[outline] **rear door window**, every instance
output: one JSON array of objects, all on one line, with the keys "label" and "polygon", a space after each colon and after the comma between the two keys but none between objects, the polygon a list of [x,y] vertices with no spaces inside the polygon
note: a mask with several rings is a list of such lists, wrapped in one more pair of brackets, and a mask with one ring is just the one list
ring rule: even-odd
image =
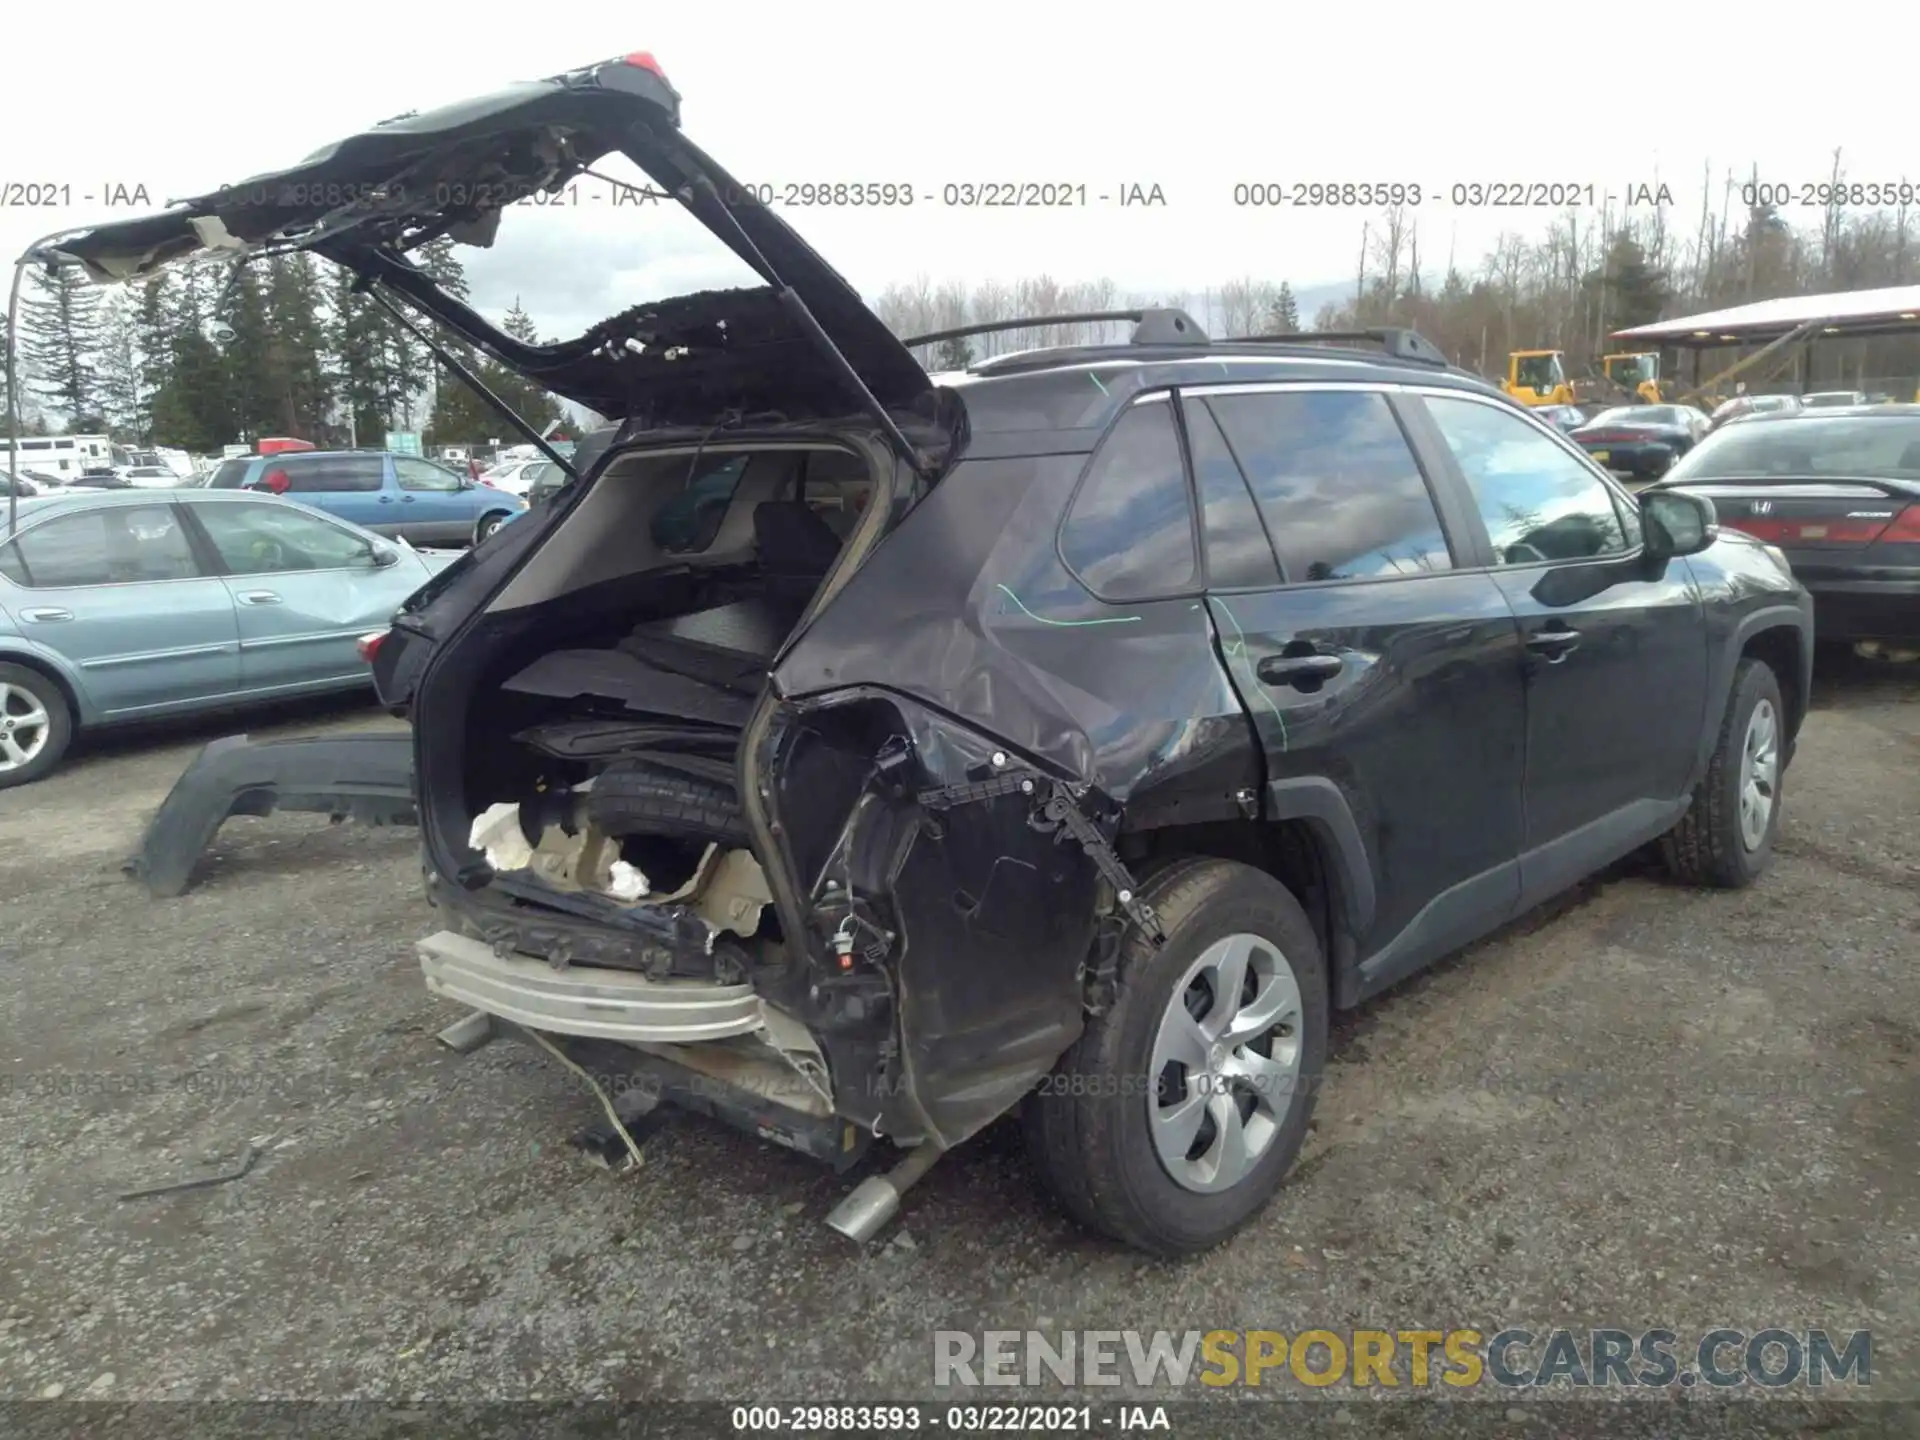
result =
[{"label": "rear door window", "polygon": [[207,483],[209,488],[240,488],[253,462],[250,457],[237,457],[222,462],[213,472]]},{"label": "rear door window", "polygon": [[463,477],[451,470],[428,461],[407,457],[396,457],[393,462],[397,483],[402,490],[421,492],[447,492],[463,489]]},{"label": "rear door window", "polygon": [[345,454],[341,455],[285,456],[269,460],[263,470],[281,469],[289,479],[288,493],[357,492],[375,492],[383,488],[385,476],[384,459],[378,454],[366,455]]},{"label": "rear door window", "polygon": [[36,588],[63,588],[150,582],[196,577],[199,573],[192,551],[171,505],[105,507],[51,518],[22,533],[7,549],[8,558],[0,564],[0,570],[16,583]]},{"label": "rear door window", "polygon": [[1250,485],[1288,583],[1381,579],[1451,570],[1454,564],[1437,509],[1416,459],[1384,395],[1366,391],[1287,391],[1209,396],[1206,401]]},{"label": "rear door window", "polygon": [[1134,404],[1120,419],[1101,446],[1072,503],[1060,534],[1060,556],[1092,594],[1109,602],[1142,601],[1192,593],[1197,587],[1198,573],[1192,498],[1170,404],[1159,402]]},{"label": "rear door window", "polygon": [[1183,408],[1200,512],[1209,586],[1213,588],[1249,588],[1277,586],[1281,581],[1276,559],[1247,483],[1209,410],[1200,402],[1188,399]]},{"label": "rear door window", "polygon": [[[704,463],[688,472],[686,486],[675,493],[655,513],[650,528],[654,547],[667,554],[701,553],[714,544],[750,457],[744,454],[731,457],[709,457]],[[555,466],[556,479],[563,478]]]},{"label": "rear door window", "polygon": [[873,478],[866,464],[850,454],[835,452],[813,452],[806,457],[800,485],[801,498],[843,539],[849,536],[873,493]]}]

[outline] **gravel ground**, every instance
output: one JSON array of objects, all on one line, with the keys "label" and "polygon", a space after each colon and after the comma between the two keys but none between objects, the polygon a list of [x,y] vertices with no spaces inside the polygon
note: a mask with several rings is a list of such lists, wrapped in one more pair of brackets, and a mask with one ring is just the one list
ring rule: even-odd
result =
[{"label": "gravel ground", "polygon": [[[411,943],[436,925],[419,893],[413,836],[292,816],[230,822],[192,892],[156,902],[119,872],[149,812],[214,725],[96,743],[46,783],[0,794],[0,1118],[0,1397],[221,1398],[932,1398],[932,1330],[1621,1326],[1872,1329],[1876,1398],[1920,1397],[1920,985],[1920,668],[1827,667],[1794,770],[1774,873],[1738,895],[1678,890],[1630,865],[1377,1001],[1341,1024],[1315,1133],[1292,1181],[1264,1218],[1223,1250],[1184,1265],[1150,1264],[1079,1233],[1039,1196],[1011,1126],[998,1127],[933,1170],[887,1241],[860,1252],[818,1222],[847,1187],[803,1159],[688,1118],[673,1122],[631,1176],[596,1169],[565,1142],[595,1111],[572,1079],[533,1047],[509,1041],[458,1058],[431,1038],[455,1014],[423,992]],[[250,1175],[219,1188],[123,1203],[117,1193],[224,1169],[253,1140],[263,1153]],[[272,716],[255,734],[392,725],[376,712],[340,706]]]}]

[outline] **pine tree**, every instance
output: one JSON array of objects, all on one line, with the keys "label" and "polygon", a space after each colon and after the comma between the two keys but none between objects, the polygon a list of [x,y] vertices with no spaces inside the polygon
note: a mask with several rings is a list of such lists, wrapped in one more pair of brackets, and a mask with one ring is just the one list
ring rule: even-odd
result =
[{"label": "pine tree", "polygon": [[226,392],[226,359],[205,333],[216,292],[216,267],[190,264],[179,273],[176,281],[155,301],[159,314],[157,333],[165,358],[157,365],[164,377],[150,398],[154,443],[203,452],[215,450],[239,437]]},{"label": "pine tree", "polygon": [[[566,418],[566,411],[559,401],[544,388],[497,363],[489,362],[480,376],[510,408],[537,431],[556,421]],[[501,331],[526,345],[542,344],[533,321],[516,299],[501,322]]]},{"label": "pine tree", "polygon": [[321,289],[310,259],[304,254],[276,256],[266,262],[265,301],[269,327],[268,370],[272,380],[269,409],[271,432],[318,441],[332,402],[324,361],[325,333]]},{"label": "pine tree", "polygon": [[353,292],[354,275],[342,269],[336,278],[331,299],[332,312],[329,333],[332,379],[338,405],[345,414],[351,443],[364,447],[381,446],[388,423],[389,363],[385,317],[369,299]]},{"label": "pine tree", "polygon": [[1667,290],[1661,276],[1647,262],[1644,250],[1629,232],[1621,231],[1615,235],[1607,251],[1603,282],[1607,292],[1608,328],[1614,330],[1631,328],[1658,320],[1667,299]]},{"label": "pine tree", "polygon": [[102,422],[98,400],[98,354],[102,336],[99,291],[75,268],[62,266],[50,271],[37,268],[30,273],[32,291],[23,303],[19,352],[27,387],[64,412],[71,432],[98,430]]},{"label": "pine tree", "polygon": [[1280,334],[1293,334],[1300,332],[1301,326],[1297,301],[1288,282],[1282,281],[1272,303],[1269,319],[1271,331]]},{"label": "pine tree", "polygon": [[264,290],[255,265],[237,261],[223,282],[219,315],[235,332],[222,349],[224,390],[235,428],[242,439],[250,442],[275,432],[275,378],[271,372],[272,335]]},{"label": "pine tree", "polygon": [[147,444],[155,443],[153,408],[154,397],[166,386],[172,358],[170,336],[166,321],[169,273],[164,271],[135,289],[132,321],[138,382],[141,394],[139,422],[142,439]]},{"label": "pine tree", "polygon": [[147,428],[137,351],[136,300],[122,290],[111,293],[102,306],[102,335],[98,363],[98,399],[108,432],[118,438],[137,443],[145,439]]}]

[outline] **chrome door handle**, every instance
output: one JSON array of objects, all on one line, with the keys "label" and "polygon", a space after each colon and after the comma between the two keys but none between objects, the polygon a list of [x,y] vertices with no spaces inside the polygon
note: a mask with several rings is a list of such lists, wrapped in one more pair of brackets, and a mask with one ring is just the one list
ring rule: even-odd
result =
[{"label": "chrome door handle", "polygon": [[27,621],[44,622],[70,621],[75,617],[70,610],[57,607],[36,607],[24,609],[20,612],[22,618]]},{"label": "chrome door handle", "polygon": [[241,603],[252,605],[261,605],[282,603],[282,597],[275,592],[260,590],[241,593],[238,598]]},{"label": "chrome door handle", "polygon": [[1568,654],[1578,647],[1580,640],[1579,632],[1563,626],[1538,630],[1527,639],[1526,644],[1529,649],[1545,655],[1547,663],[1554,664],[1562,662]]},{"label": "chrome door handle", "polygon": [[1315,653],[1296,655],[1272,655],[1261,658],[1256,667],[1256,674],[1263,683],[1275,686],[1287,685],[1302,688],[1312,687],[1339,673],[1344,667],[1343,658],[1336,654]]}]

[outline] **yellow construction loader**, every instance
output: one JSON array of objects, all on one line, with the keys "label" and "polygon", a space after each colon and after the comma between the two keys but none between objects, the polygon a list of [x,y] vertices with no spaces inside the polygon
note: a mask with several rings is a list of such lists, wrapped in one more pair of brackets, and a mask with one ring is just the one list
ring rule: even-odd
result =
[{"label": "yellow construction loader", "polygon": [[1570,405],[1576,403],[1573,388],[1566,376],[1562,352],[1557,350],[1528,350],[1509,352],[1507,378],[1499,385],[1503,392],[1529,406]]},{"label": "yellow construction loader", "polygon": [[1625,399],[1649,404],[1664,403],[1660,375],[1660,356],[1655,352],[1609,354],[1602,358],[1602,370],[1605,380]]}]

